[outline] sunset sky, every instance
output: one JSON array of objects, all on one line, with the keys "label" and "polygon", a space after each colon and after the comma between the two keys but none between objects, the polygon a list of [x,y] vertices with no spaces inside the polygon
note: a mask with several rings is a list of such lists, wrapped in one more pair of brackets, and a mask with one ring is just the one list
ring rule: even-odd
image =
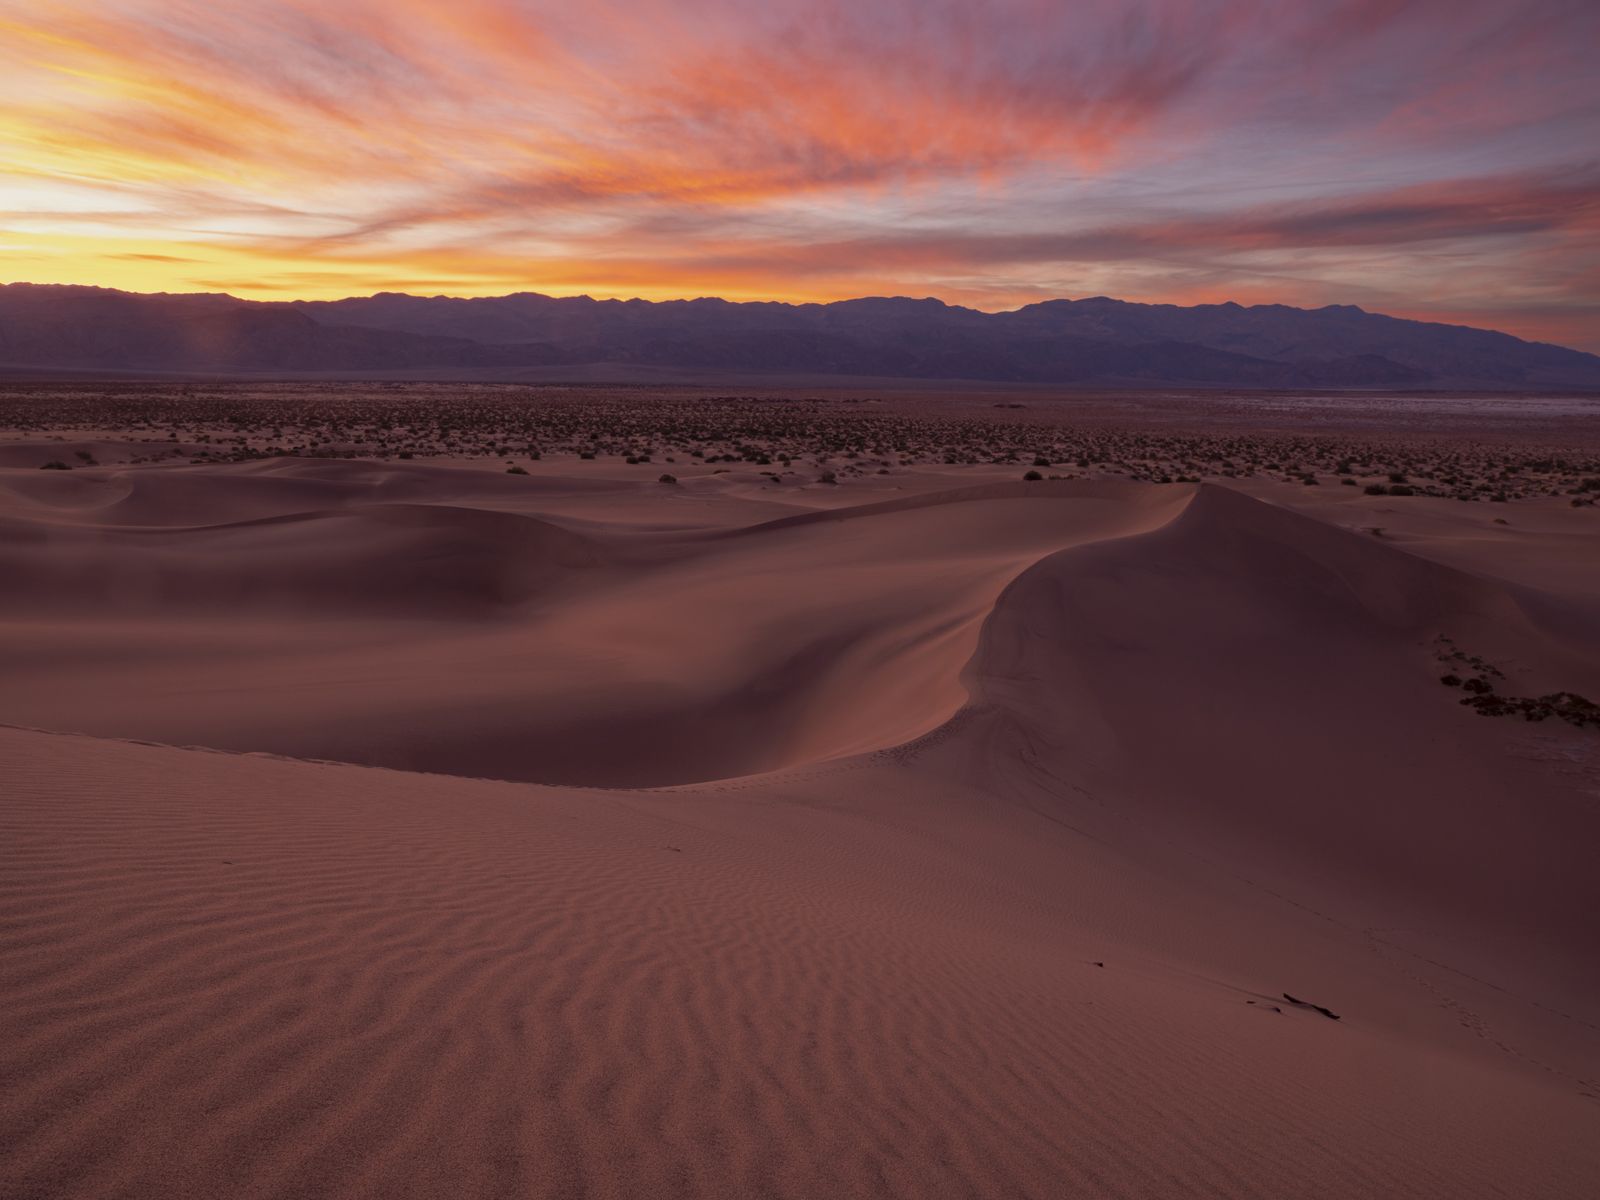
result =
[{"label": "sunset sky", "polygon": [[1001,310],[1046,297],[1106,294],[1133,300],[1348,303],[1400,315],[1484,325],[1600,352],[1600,4],[1593,0],[767,0],[0,0],[0,279],[287,299],[398,291],[468,295],[525,290],[610,296],[817,299],[904,293]]}]

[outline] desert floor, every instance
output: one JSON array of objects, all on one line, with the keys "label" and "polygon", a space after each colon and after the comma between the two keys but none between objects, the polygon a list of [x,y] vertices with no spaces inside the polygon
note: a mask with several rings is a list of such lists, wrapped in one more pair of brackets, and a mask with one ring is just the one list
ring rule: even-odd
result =
[{"label": "desert floor", "polygon": [[727,395],[592,389],[75,385],[0,396],[0,1197],[357,1197],[1586,1197],[1600,1194],[1600,687],[1600,426],[1594,401],[1129,396],[1066,404],[1029,395]]}]

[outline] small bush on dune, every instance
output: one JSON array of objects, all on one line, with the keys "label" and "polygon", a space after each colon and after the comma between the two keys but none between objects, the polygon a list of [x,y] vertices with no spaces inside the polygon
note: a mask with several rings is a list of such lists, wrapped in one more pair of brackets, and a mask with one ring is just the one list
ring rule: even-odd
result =
[{"label": "small bush on dune", "polygon": [[507,468],[506,474],[517,475],[526,475],[529,473],[521,466],[514,465]]},{"label": "small bush on dune", "polygon": [[1029,470],[1022,477],[1024,481],[1039,481],[1044,478],[1038,470]]},{"label": "small bush on dune", "polygon": [[677,477],[669,473],[663,473],[659,478],[658,482],[667,485],[674,485],[678,483]]},{"label": "small bush on dune", "polygon": [[45,470],[61,470],[63,471],[73,469],[67,464],[58,460],[52,460],[42,465],[40,469]]}]

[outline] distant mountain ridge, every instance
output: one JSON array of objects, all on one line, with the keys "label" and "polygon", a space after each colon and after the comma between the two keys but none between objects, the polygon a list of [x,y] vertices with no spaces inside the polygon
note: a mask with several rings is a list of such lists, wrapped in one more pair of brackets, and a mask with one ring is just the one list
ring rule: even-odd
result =
[{"label": "distant mountain ridge", "polygon": [[623,371],[655,369],[1074,385],[1254,388],[1444,388],[1600,390],[1600,357],[1563,347],[1527,342],[1504,333],[1401,319],[1338,305],[1312,310],[1276,305],[1151,305],[1103,298],[1044,301],[1009,312],[987,313],[930,299],[869,298],[824,304],[740,303],[711,299],[656,302],[557,298],[531,293],[469,299],[388,293],[334,301],[255,302],[220,294],[137,294],[87,286],[0,284],[0,371],[34,374],[83,371],[274,376],[362,373],[515,378],[518,370],[556,371],[608,364]]}]

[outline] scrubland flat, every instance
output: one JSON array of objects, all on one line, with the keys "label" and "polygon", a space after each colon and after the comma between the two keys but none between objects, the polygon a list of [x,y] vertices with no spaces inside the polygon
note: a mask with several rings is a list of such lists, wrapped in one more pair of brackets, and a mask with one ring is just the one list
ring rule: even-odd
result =
[{"label": "scrubland flat", "polygon": [[32,387],[5,395],[0,421],[0,1197],[1586,1197],[1600,1187],[1600,441],[1589,400],[1252,396],[833,393],[709,396],[686,389],[191,385]]}]

